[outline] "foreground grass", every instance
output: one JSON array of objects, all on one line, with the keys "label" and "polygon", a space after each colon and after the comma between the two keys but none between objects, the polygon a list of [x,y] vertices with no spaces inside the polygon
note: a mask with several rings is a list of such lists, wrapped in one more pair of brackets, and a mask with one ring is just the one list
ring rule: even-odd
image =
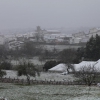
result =
[{"label": "foreground grass", "polygon": [[88,96],[88,87],[86,86],[72,86],[56,85],[34,85],[30,86],[26,85],[27,86],[20,85],[8,84],[4,83],[0,83],[0,97],[5,97],[9,100],[87,100],[87,96],[88,98],[88,100],[100,100],[100,88],[96,87],[97,86],[92,86],[90,91]]}]

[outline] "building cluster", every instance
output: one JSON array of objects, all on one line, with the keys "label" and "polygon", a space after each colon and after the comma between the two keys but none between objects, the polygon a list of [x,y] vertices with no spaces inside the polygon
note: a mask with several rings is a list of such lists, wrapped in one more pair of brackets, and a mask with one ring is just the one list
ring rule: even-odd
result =
[{"label": "building cluster", "polygon": [[93,37],[96,36],[97,33],[100,37],[100,28],[92,28],[92,30],[91,28],[87,34],[84,32],[80,32],[73,34],[72,33],[72,37],[70,43],[70,44],[73,43],[71,44],[82,43],[87,43],[85,42],[89,41],[89,40],[93,35]]},{"label": "building cluster", "polygon": [[69,34],[64,33],[66,34],[64,34],[57,30],[45,30],[45,29],[43,30],[38,26],[36,30],[34,32],[30,32],[25,34],[14,34],[10,36],[10,35],[8,36],[0,35],[0,45],[5,44],[6,44],[6,45],[9,49],[13,49],[20,48],[23,44],[24,42],[29,41],[43,43],[52,44],[56,44],[54,45],[59,44],[66,44],[64,45],[69,44],[74,44],[85,43],[89,40],[91,36],[95,36],[96,34],[100,35],[100,28],[93,28],[89,30],[88,34],[84,33],[86,32],[81,32],[75,33],[70,36],[67,35]]}]

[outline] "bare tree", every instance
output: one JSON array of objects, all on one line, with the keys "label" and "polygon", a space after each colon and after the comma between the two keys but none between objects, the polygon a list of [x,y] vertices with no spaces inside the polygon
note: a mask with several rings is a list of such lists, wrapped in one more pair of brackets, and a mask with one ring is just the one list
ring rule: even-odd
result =
[{"label": "bare tree", "polygon": [[78,72],[75,72],[75,76],[77,77],[83,82],[87,85],[90,86],[94,83],[96,78],[99,74],[97,71],[96,67],[94,66],[98,63],[95,63],[95,64],[87,66],[82,66]]}]

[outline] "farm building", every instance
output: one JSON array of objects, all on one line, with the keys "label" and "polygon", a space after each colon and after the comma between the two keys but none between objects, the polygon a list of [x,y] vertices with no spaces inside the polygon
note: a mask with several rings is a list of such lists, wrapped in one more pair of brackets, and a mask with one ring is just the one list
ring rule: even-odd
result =
[{"label": "farm building", "polygon": [[62,63],[60,64],[59,64],[48,70],[50,72],[62,72],[60,73],[65,72],[67,71],[67,65]]},{"label": "farm building", "polygon": [[95,66],[94,67],[94,69],[98,72],[100,72],[100,60],[96,61],[82,61],[81,63],[77,64],[72,64],[74,68],[74,69],[76,72],[81,70],[81,68],[82,68],[85,67],[83,68],[87,67],[86,68]]}]

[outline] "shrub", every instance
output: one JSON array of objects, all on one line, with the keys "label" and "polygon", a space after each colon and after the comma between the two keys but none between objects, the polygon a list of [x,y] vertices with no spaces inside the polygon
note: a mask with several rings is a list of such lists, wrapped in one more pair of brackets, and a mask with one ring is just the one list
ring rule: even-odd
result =
[{"label": "shrub", "polygon": [[12,64],[10,62],[4,61],[0,64],[1,69],[7,70],[11,70],[12,68]]}]

